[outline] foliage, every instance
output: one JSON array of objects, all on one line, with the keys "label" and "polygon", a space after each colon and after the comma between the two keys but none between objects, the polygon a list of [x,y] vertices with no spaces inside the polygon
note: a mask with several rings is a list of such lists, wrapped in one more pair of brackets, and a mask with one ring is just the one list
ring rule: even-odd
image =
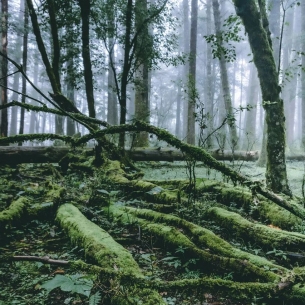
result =
[{"label": "foliage", "polygon": [[215,34],[205,35],[204,37],[207,42],[211,44],[213,58],[220,58],[224,57],[227,62],[234,62],[236,59],[236,54],[235,47],[233,42],[239,42],[243,40],[243,37],[240,35],[242,22],[239,16],[234,15],[230,15],[224,22],[223,27],[224,28],[219,34]]},{"label": "foliage", "polygon": [[89,297],[91,290],[93,286],[93,281],[85,277],[81,274],[73,274],[68,276],[64,275],[57,274],[53,279],[47,281],[40,286],[45,289],[49,292],[55,288],[59,288],[63,291],[74,293],[82,294],[88,297]]}]

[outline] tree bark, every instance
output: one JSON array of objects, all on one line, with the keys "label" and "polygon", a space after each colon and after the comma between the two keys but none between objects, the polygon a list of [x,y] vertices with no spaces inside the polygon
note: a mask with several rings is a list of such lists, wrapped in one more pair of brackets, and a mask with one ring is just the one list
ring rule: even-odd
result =
[{"label": "tree bark", "polygon": [[[152,51],[152,48],[148,24],[142,24],[147,15],[147,0],[136,0],[136,27],[138,32],[141,30],[138,40],[138,46],[142,46],[145,45],[145,50],[142,50],[138,47],[136,51],[137,60],[139,65],[136,72],[135,87],[135,118],[143,121],[149,123],[150,117],[149,86],[150,80],[149,82],[150,75],[148,67],[149,63],[147,59]],[[147,147],[149,141],[147,132],[141,132],[135,134],[134,147]]]},{"label": "tree bark", "polygon": [[[302,137],[302,148],[305,149],[305,72],[302,72],[301,88],[302,92],[302,133],[301,131]],[[303,17],[305,13],[305,1],[302,1],[301,3],[302,15]],[[301,21],[302,29],[303,34],[305,31],[305,18],[302,17],[302,23]],[[305,39],[303,39],[301,49],[302,47],[302,52],[304,52],[305,54]],[[305,67],[305,57],[303,54],[302,59],[302,66]]]},{"label": "tree bark", "polygon": [[[24,73],[28,72],[27,71],[27,67],[28,49],[28,32],[29,16],[28,7],[26,3],[24,3],[24,25],[23,46],[23,53],[22,64]],[[24,126],[25,110],[23,107],[21,110],[20,121],[19,130],[19,134],[23,134],[24,132]],[[27,90],[26,85],[28,84],[24,76],[22,79],[22,95],[21,102],[24,103],[26,102],[25,97]],[[22,142],[17,145],[22,146]]]},{"label": "tree bark", "polygon": [[198,0],[192,0],[191,5],[191,23],[190,46],[190,61],[189,65],[188,88],[188,105],[187,128],[187,143],[190,144],[195,145],[195,108],[197,99],[196,78],[196,67],[197,45],[197,34],[198,12]]},{"label": "tree bark", "polygon": [[278,75],[272,51],[272,46],[270,43],[268,35],[262,25],[261,16],[254,1],[248,1],[234,0],[237,14],[241,17],[248,35],[254,58],[254,62],[257,68],[263,97],[263,105],[266,113],[267,133],[267,159],[266,182],[269,188],[276,193],[282,193],[291,194],[288,183],[285,160],[285,122],[283,102],[280,97],[280,88],[278,84]]},{"label": "tree bark", "polygon": [[[224,55],[222,54],[219,60],[220,69],[221,73],[221,82],[222,86],[223,94],[224,105],[226,110],[226,114],[229,120],[228,124],[230,132],[230,145],[233,150],[238,148],[238,138],[235,121],[233,111],[233,107],[230,90],[226,61]],[[218,42],[221,46],[223,43],[220,37],[221,33],[220,18],[220,13],[219,4],[218,0],[213,0],[213,8],[215,28]]]},{"label": "tree bark", "polygon": [[[2,43],[2,51],[5,56],[7,56],[8,36],[8,0],[1,0],[1,21]],[[3,57],[2,59],[1,66],[2,64],[1,70],[2,83],[3,87],[1,89],[1,104],[3,105],[7,104],[7,88],[8,82],[7,78],[8,68],[8,59]],[[7,137],[8,135],[8,114],[7,109],[3,109],[1,112],[1,116],[0,135],[2,137]]]},{"label": "tree bark", "polygon": [[82,25],[82,53],[84,69],[84,75],[86,91],[88,109],[90,117],[95,118],[96,115],[95,110],[94,94],[93,83],[93,77],[91,60],[90,51],[90,43],[89,39],[90,35],[90,19],[91,1],[85,0],[78,0],[81,11]]}]

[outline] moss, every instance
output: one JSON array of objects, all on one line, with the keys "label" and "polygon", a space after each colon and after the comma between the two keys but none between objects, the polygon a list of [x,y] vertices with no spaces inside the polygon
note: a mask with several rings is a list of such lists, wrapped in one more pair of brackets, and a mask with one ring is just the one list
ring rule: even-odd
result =
[{"label": "moss", "polygon": [[245,188],[237,186],[233,187],[234,186],[228,184],[213,180],[206,179],[201,182],[197,188],[198,193],[212,192],[216,194],[217,200],[223,204],[229,207],[233,203],[239,208],[243,208],[247,212],[251,212],[255,208],[255,213],[250,216],[256,219],[269,222],[269,223],[284,229],[290,229],[297,224],[301,224],[302,220],[301,219],[273,202],[258,194],[254,197],[250,191]]},{"label": "moss", "polygon": [[261,298],[270,299],[277,296],[278,290],[278,286],[273,283],[255,283],[251,282],[247,283],[241,282],[237,282],[228,280],[207,278],[203,278],[199,279],[187,279],[163,283],[162,283],[164,291],[183,291],[186,293],[191,293],[199,296],[204,293],[208,293],[222,297],[229,298],[231,301],[236,300],[240,301],[245,300],[249,305],[253,299]]},{"label": "moss", "polygon": [[213,220],[222,227],[227,229],[235,236],[254,243],[266,249],[270,249],[274,248],[283,250],[296,251],[305,247],[305,236],[298,233],[285,231],[272,228],[259,224],[255,224],[247,220],[238,214],[221,208],[214,207],[209,209],[205,212],[205,216],[210,220]]},{"label": "moss", "polygon": [[109,180],[118,185],[123,186],[129,190],[132,189],[136,191],[141,191],[145,198],[153,202],[161,202],[165,204],[173,203],[177,202],[177,196],[175,192],[171,192],[167,190],[159,188],[157,192],[149,192],[153,189],[158,186],[157,185],[147,181],[139,180],[128,180],[129,177],[121,167],[121,164],[117,161],[109,161],[105,163],[103,169]]},{"label": "moss", "polygon": [[266,259],[262,257],[248,253],[234,247],[211,231],[175,216],[167,215],[157,212],[145,209],[138,209],[126,207],[123,209],[130,214],[147,219],[151,221],[161,223],[165,223],[168,225],[173,225],[183,230],[192,241],[194,243],[199,247],[205,249],[209,249],[209,252],[217,255],[234,258],[242,260],[247,260],[251,263],[259,267],[264,268],[266,265],[269,269],[274,270],[280,275],[287,274],[288,270],[278,265],[274,264]]},{"label": "moss", "polygon": [[114,241],[108,233],[90,221],[85,218],[77,208],[70,204],[63,204],[58,210],[57,219],[62,227],[66,230],[72,241],[72,242],[80,245],[84,248],[86,255],[94,259],[99,266],[105,268],[112,268],[123,271],[124,273],[138,275],[140,272],[139,268],[133,259],[130,253],[120,245]]},{"label": "moss", "polygon": [[[98,266],[117,274],[119,279],[122,276],[131,276],[144,279],[140,269],[130,253],[113,239],[108,233],[84,217],[80,211],[74,206],[70,204],[64,204],[58,209],[57,220],[70,237],[72,242],[84,248],[86,256],[94,260]],[[120,294],[112,298],[113,304],[130,304],[128,298],[132,298],[139,301],[142,305],[164,304],[159,294],[155,291],[151,289],[146,289],[143,295],[143,290],[125,283],[126,285],[125,292],[130,291],[130,294]],[[120,283],[119,280],[116,289],[120,288]]]},{"label": "moss", "polygon": [[8,209],[4,210],[0,213],[0,227],[4,227],[5,225],[15,223],[19,221],[22,217],[26,211],[26,210],[29,205],[29,201],[26,197],[21,197],[17,200],[12,202]]},{"label": "moss", "polygon": [[44,197],[45,202],[53,202],[56,207],[59,205],[63,198],[66,192],[66,189],[56,184],[50,183],[52,182],[47,182],[46,184],[46,188],[50,188],[49,189]]},{"label": "moss", "polygon": [[[195,257],[200,259],[201,263],[206,266],[205,271],[212,270],[219,273],[234,270],[237,278],[242,278],[247,281],[255,279],[266,280],[271,282],[280,280],[280,277],[274,273],[258,267],[247,261],[230,257],[223,257],[223,256],[210,253],[209,249],[204,250],[196,246],[190,238],[181,232],[180,229],[164,224],[149,221],[135,216],[136,213],[132,213],[131,209],[125,208],[123,211],[115,207],[111,207],[111,211],[116,218],[123,222],[137,223],[143,228],[156,236],[164,242],[168,247],[175,248],[182,247],[186,248],[185,255],[189,257]],[[129,217],[129,213],[134,217]],[[151,213],[157,213],[156,211]]]}]

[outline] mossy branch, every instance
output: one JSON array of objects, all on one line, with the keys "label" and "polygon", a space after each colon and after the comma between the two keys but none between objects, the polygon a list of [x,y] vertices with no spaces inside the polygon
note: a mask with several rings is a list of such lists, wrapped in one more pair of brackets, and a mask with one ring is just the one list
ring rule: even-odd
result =
[{"label": "mossy branch", "polygon": [[29,141],[37,141],[56,140],[61,140],[65,142],[66,143],[70,143],[73,147],[75,144],[75,139],[72,137],[46,133],[47,134],[30,134],[18,135],[7,137],[0,138],[0,145],[3,145],[13,143],[17,143]]},{"label": "mossy branch", "polygon": [[127,132],[136,132],[145,131],[153,134],[157,136],[159,140],[162,140],[182,151],[184,153],[191,156],[195,159],[202,162],[207,166],[221,172],[226,176],[230,178],[235,185],[238,182],[250,188],[252,192],[258,193],[295,215],[305,220],[305,210],[301,207],[297,205],[289,203],[288,201],[280,197],[271,191],[267,190],[260,183],[255,183],[246,177],[212,157],[208,152],[203,149],[183,142],[165,130],[148,124],[142,121],[136,121],[135,119],[133,124],[127,125],[112,126],[106,129],[89,134],[82,137],[76,142],[76,145],[85,143],[94,138],[100,136],[107,134],[111,134]]},{"label": "mossy branch", "polygon": [[0,105],[0,110],[3,109],[15,106],[18,106],[30,111],[50,113],[57,115],[65,116],[69,115],[72,119],[75,118],[84,122],[96,124],[106,127],[107,127],[111,126],[105,121],[100,120],[88,117],[88,116],[79,113],[71,112],[65,112],[51,108],[50,108],[45,105],[41,107],[42,106],[36,106],[29,104],[25,103],[21,103],[17,101],[13,101],[4,105]]}]

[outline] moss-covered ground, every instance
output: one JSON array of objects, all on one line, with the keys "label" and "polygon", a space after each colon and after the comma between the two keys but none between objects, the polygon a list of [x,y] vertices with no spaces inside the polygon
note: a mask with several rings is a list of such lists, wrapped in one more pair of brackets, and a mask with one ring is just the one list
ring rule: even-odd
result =
[{"label": "moss-covered ground", "polygon": [[[88,162],[82,167],[71,166],[63,170],[56,164],[20,165],[13,168],[3,166],[0,171],[0,225],[1,229],[0,242],[0,304],[47,304],[168,304],[172,305],[199,304],[283,304],[305,304],[305,294],[303,290],[305,257],[305,222],[260,197],[254,198],[249,190],[210,180],[218,176],[200,166],[196,169],[196,196],[192,196],[183,163],[173,164],[148,163],[140,166],[149,182],[141,180],[142,175],[124,170],[119,163],[107,161],[101,168],[85,172],[83,167],[90,166]],[[14,256],[48,257],[55,260],[64,260],[70,263],[63,265],[45,264],[37,259],[15,260]],[[300,166],[294,165],[297,175],[296,182],[301,184],[303,173],[299,174]],[[254,165],[246,163],[241,168],[242,172]],[[249,173],[260,178],[252,168]],[[273,217],[275,209],[280,216]]]}]

